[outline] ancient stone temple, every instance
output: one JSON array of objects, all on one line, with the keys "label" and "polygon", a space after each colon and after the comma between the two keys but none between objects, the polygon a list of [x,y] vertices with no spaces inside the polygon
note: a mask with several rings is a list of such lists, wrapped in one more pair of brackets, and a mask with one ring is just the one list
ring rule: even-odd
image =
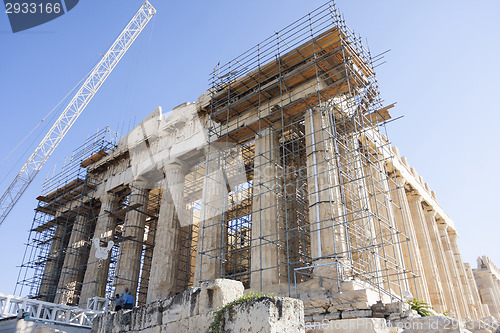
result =
[{"label": "ancient stone temple", "polygon": [[457,241],[459,234],[453,222],[440,206],[435,194],[387,137],[385,126],[393,106],[383,104],[374,70],[374,59],[347,26],[333,3],[329,2],[213,72],[209,90],[192,103],[185,103],[165,113],[159,107],[118,142],[109,139],[107,131],[99,131],[77,150],[61,174],[47,180],[36,214],[30,237],[30,254],[23,265],[20,283],[32,296],[43,300],[85,307],[89,299],[114,295],[128,287],[139,304],[148,304],[219,278],[240,281],[246,289],[301,299],[304,303],[306,320],[319,315],[347,318],[357,311],[373,311],[370,307],[378,301],[386,303],[415,299],[427,302],[438,312],[452,311],[458,318],[480,318],[500,315],[500,273],[488,259],[481,258],[478,270],[463,263]]}]

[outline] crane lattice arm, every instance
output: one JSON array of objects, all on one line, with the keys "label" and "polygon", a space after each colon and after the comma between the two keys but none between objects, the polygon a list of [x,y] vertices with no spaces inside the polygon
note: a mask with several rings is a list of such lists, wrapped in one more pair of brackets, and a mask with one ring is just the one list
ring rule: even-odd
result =
[{"label": "crane lattice arm", "polygon": [[91,72],[86,80],[59,117],[22,168],[0,199],[0,225],[3,222],[31,182],[58,145],[111,72],[140,33],[156,12],[153,6],[146,0],[100,61]]}]

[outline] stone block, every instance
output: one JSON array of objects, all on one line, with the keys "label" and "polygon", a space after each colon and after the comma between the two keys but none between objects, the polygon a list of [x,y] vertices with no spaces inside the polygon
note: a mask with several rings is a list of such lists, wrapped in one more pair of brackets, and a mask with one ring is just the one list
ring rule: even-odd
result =
[{"label": "stone block", "polygon": [[499,324],[494,317],[485,317],[480,320],[476,321],[472,321],[472,320],[466,322],[464,326],[465,326],[465,328],[475,333],[486,332],[490,331],[491,332],[496,333],[500,331],[500,326]]},{"label": "stone block", "polygon": [[318,314],[324,313],[327,311],[323,308],[322,307],[318,308],[309,308],[304,310],[304,315],[307,316],[317,315]]},{"label": "stone block", "polygon": [[401,314],[399,313],[391,313],[388,317],[387,319],[390,321],[398,320],[401,319]]},{"label": "stone block", "polygon": [[203,314],[221,307],[230,302],[242,296],[244,291],[244,287],[242,283],[238,281],[226,279],[217,279],[205,282],[201,286],[201,291],[199,297],[198,310],[196,314]]},{"label": "stone block", "polygon": [[307,307],[315,307],[313,308],[322,307],[327,307],[331,300],[326,294],[322,293],[320,294],[315,294],[317,295],[311,294],[309,296],[309,302],[307,302]]},{"label": "stone block", "polygon": [[265,297],[237,305],[225,313],[225,330],[231,332],[291,332],[304,332],[303,303],[299,300],[288,298],[272,298]]},{"label": "stone block", "polygon": [[357,290],[368,289],[369,287],[369,285],[361,281],[357,280],[353,280],[349,281],[345,281],[341,282],[340,287],[340,291],[353,291]]},{"label": "stone block", "polygon": [[390,313],[402,313],[411,309],[411,307],[408,303],[404,302],[395,302],[391,303],[385,304],[386,311]]},{"label": "stone block", "polygon": [[351,319],[358,318],[371,317],[372,315],[372,311],[370,310],[352,310],[348,311],[344,311],[341,315],[342,319]]},{"label": "stone block", "polygon": [[189,332],[205,332],[209,329],[208,328],[213,321],[214,317],[213,314],[202,314],[204,315],[200,315],[194,316],[189,318]]},{"label": "stone block", "polygon": [[401,331],[396,328],[389,327],[384,319],[378,318],[358,318],[356,319],[347,319],[327,321],[320,323],[314,323],[314,325],[308,323],[306,326],[306,332],[311,333],[382,333],[397,333]]},{"label": "stone block", "polygon": [[375,305],[378,300],[378,295],[371,290],[367,289],[361,289],[359,290],[347,291],[338,293],[333,295],[330,300],[331,305],[328,310],[330,312],[344,311],[355,310],[369,310],[374,303]]},{"label": "stone block", "polygon": [[162,324],[166,324],[170,322],[174,322],[182,319],[182,314],[185,310],[185,306],[182,302],[183,298],[182,299],[183,294],[179,294],[175,296],[162,301],[163,305],[162,320]]},{"label": "stone block", "polygon": [[428,317],[422,317],[406,319],[392,324],[396,327],[403,329],[403,333],[465,333],[469,332],[459,320],[443,316],[430,316]]},{"label": "stone block", "polygon": [[319,279],[311,279],[304,282],[298,283],[297,286],[297,291],[300,293],[306,293],[312,290],[327,290],[323,288],[320,285]]},{"label": "stone block", "polygon": [[161,301],[161,306],[163,311],[162,318],[162,323],[164,324],[178,320],[191,317],[198,314],[198,310],[199,298],[201,294],[201,288],[189,288],[189,289],[165,300]]},{"label": "stone block", "polygon": [[167,323],[167,324],[162,325],[161,330],[162,333],[172,333],[189,332],[189,319],[183,319],[176,321]]},{"label": "stone block", "polygon": [[139,331],[135,331],[138,333],[161,333],[162,331],[162,326],[160,325],[152,327],[150,327]]},{"label": "stone block", "polygon": [[133,310],[132,315],[132,320],[131,329],[139,331],[152,327],[162,325],[162,311],[163,313],[162,303],[158,301],[139,307]]},{"label": "stone block", "polygon": [[317,322],[321,322],[325,320],[337,320],[341,318],[341,312],[335,312],[333,313],[321,314],[313,316],[313,321]]}]

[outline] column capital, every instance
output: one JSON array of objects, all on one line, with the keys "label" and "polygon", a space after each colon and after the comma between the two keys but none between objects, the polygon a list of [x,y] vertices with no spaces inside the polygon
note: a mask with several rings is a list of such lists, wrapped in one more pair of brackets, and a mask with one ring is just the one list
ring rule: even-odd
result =
[{"label": "column capital", "polygon": [[450,239],[454,240],[458,239],[459,236],[457,232],[452,228],[448,228],[448,232]]},{"label": "column capital", "polygon": [[100,199],[101,203],[110,203],[116,200],[116,196],[114,193],[110,192],[105,192],[100,196],[99,197],[99,201]]},{"label": "column capital", "polygon": [[413,202],[421,203],[423,201],[423,197],[415,191],[411,191],[406,193],[408,201]]},{"label": "column capital", "polygon": [[404,187],[404,186],[406,183],[407,182],[405,178],[400,175],[396,174],[394,178],[392,178],[396,181],[395,182],[398,187]]},{"label": "column capital", "polygon": [[146,186],[144,185],[147,183],[140,181],[133,181],[128,184],[128,185],[130,189],[130,198],[133,197],[137,196],[146,197],[150,189]]},{"label": "column capital", "polygon": [[437,215],[436,216],[435,218],[437,223],[438,229],[444,229],[446,231],[448,230],[450,226],[443,220],[441,216]]},{"label": "column capital", "polygon": [[166,173],[173,171],[184,171],[184,174],[187,174],[189,170],[188,169],[185,163],[177,159],[173,159],[175,160],[170,161],[162,166],[163,172]]},{"label": "column capital", "polygon": [[146,189],[148,182],[144,180],[140,179],[135,179],[128,183],[128,187],[130,188],[131,192],[138,191],[142,191]]},{"label": "column capital", "polygon": [[437,214],[438,213],[431,208],[432,207],[428,207],[423,209],[425,215],[434,217],[436,219]]}]

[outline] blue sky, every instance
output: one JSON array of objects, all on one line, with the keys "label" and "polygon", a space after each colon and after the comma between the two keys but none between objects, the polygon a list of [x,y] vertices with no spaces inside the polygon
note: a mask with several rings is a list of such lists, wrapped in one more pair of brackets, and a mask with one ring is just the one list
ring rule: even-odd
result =
[{"label": "blue sky", "polygon": [[[431,1],[371,0],[337,0],[337,6],[345,15],[348,25],[367,40],[373,55],[391,49],[385,57],[386,63],[376,69],[382,94],[387,103],[398,102],[392,117],[405,116],[389,125],[389,138],[436,192],[441,205],[457,225],[463,258],[475,267],[477,255],[488,255],[500,266],[499,217],[498,208],[500,181],[497,173],[500,157],[496,136],[500,119],[497,84],[500,73],[499,41],[500,23],[500,2],[480,0],[473,3],[454,0]],[[45,176],[64,161],[90,134],[107,125],[123,134],[160,105],[166,111],[186,101],[193,101],[208,88],[209,74],[218,62],[226,62],[322,4],[325,0],[183,1],[151,0],[158,12],[91,102],[0,229],[0,292],[12,294],[37,202]],[[111,44],[142,3],[134,0],[81,1],[72,11],[53,21],[28,31],[12,34],[5,13],[0,13],[0,108],[2,115],[0,138],[0,160],[39,122],[94,65]],[[0,188],[3,192],[27,158],[22,152],[30,152],[35,148],[25,144],[11,158],[0,165]]]}]

